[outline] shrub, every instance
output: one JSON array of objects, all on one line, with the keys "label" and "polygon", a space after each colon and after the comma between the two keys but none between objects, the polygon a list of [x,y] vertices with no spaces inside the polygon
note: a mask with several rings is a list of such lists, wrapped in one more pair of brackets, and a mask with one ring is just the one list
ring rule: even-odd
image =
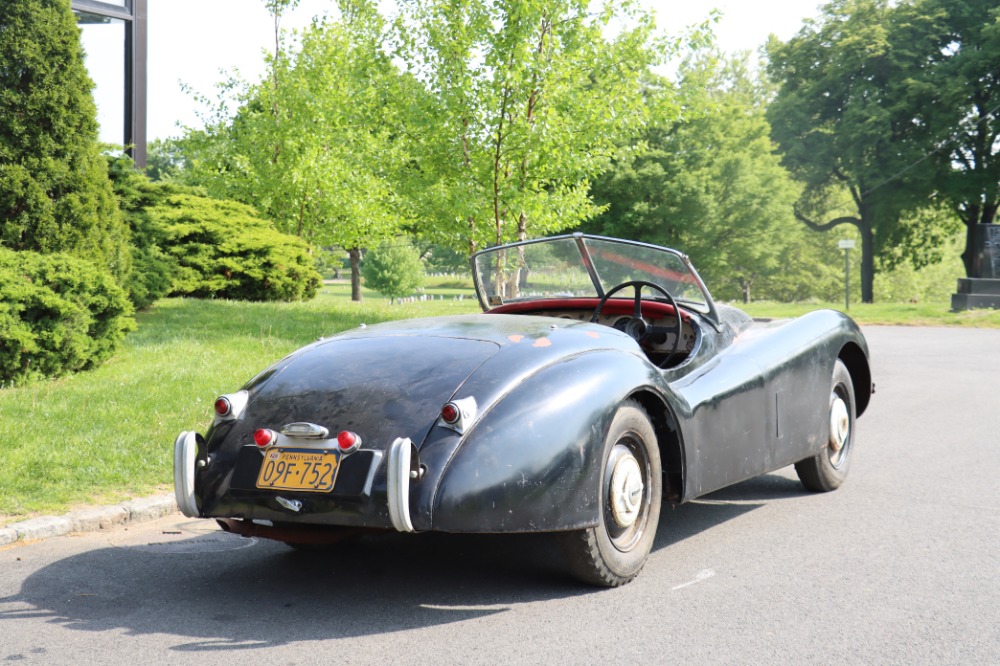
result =
[{"label": "shrub", "polygon": [[311,299],[317,291],[322,280],[314,267],[307,243],[298,238],[278,232],[271,223],[256,216],[254,210],[239,203],[215,200],[175,190],[160,203],[148,209],[152,222],[164,230],[166,238],[162,247],[178,263],[171,289],[171,295],[258,301],[290,301]]},{"label": "shrub", "polygon": [[411,245],[401,240],[386,243],[367,253],[362,269],[366,286],[391,299],[403,297],[411,294],[423,284],[424,268],[418,251]]},{"label": "shrub", "polygon": [[59,375],[92,368],[110,357],[127,332],[134,327],[133,309],[124,291],[112,277],[89,262],[62,254],[39,254],[34,252],[0,249],[0,383],[19,384],[35,377]]},{"label": "shrub", "polygon": [[0,244],[10,249],[43,252],[65,252],[90,261],[125,282],[131,269],[129,234],[118,209],[97,139],[96,109],[91,92],[93,85],[84,66],[79,33],[69,2],[48,0],[0,1]]},{"label": "shrub", "polygon": [[148,209],[165,199],[168,194],[178,192],[178,188],[155,184],[135,167],[134,162],[126,155],[107,155],[108,172],[124,218],[131,232],[132,242],[132,270],[124,283],[130,299],[137,309],[145,308],[169,292],[177,262],[162,249],[167,237],[166,231],[150,217]]}]

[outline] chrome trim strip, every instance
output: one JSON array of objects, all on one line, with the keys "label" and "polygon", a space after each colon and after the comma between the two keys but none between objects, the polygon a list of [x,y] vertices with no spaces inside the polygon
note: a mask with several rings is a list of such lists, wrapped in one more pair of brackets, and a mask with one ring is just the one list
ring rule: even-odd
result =
[{"label": "chrome trim strip", "polygon": [[175,499],[179,510],[187,517],[199,517],[199,511],[195,499],[195,460],[197,453],[197,437],[195,432],[184,431],[175,439],[174,452],[174,475]]},{"label": "chrome trim strip", "polygon": [[376,473],[381,463],[384,453],[381,451],[373,451],[373,458],[363,490],[363,495],[370,497],[371,495]]},{"label": "chrome trim strip", "polygon": [[409,514],[409,492],[411,453],[412,441],[408,438],[397,438],[389,448],[387,471],[387,489],[389,514],[394,528],[401,532],[415,532]]}]

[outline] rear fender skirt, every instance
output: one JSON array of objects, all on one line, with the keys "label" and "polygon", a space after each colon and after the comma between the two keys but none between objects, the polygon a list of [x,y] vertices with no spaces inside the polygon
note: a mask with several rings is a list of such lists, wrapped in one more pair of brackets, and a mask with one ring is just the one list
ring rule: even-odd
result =
[{"label": "rear fender skirt", "polygon": [[613,417],[622,401],[641,388],[663,395],[670,393],[657,369],[636,355],[612,351],[598,351],[570,357],[527,379],[479,419],[443,472],[433,504],[432,529],[453,532],[529,532],[567,530],[597,525],[599,513],[599,479],[604,438]]},{"label": "rear fender skirt", "polygon": [[178,508],[186,517],[199,517],[200,513],[195,498],[195,462],[197,454],[197,436],[195,432],[184,431],[175,439],[174,452],[174,477],[175,497]]}]

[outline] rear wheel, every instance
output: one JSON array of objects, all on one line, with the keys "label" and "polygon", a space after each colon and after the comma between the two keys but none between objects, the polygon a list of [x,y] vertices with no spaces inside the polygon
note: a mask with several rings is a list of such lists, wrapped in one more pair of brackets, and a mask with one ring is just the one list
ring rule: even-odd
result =
[{"label": "rear wheel", "polygon": [[830,432],[826,446],[814,456],[795,463],[795,469],[802,484],[810,491],[823,492],[834,490],[843,484],[847,477],[850,464],[850,456],[855,438],[856,406],[853,385],[850,374],[843,362],[838,359],[835,364],[833,373],[828,416]]},{"label": "rear wheel", "polygon": [[559,534],[560,540],[571,572],[582,581],[599,586],[614,587],[630,582],[643,567],[653,544],[660,512],[662,493],[661,462],[655,432],[647,415],[637,403],[628,400],[620,407],[613,420],[604,444],[600,482],[601,508],[597,527]]}]

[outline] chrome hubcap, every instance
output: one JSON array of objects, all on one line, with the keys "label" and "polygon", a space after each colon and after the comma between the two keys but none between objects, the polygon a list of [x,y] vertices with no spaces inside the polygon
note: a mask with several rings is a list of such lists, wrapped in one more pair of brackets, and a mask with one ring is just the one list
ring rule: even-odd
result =
[{"label": "chrome hubcap", "polygon": [[631,527],[639,517],[642,505],[644,487],[640,465],[633,455],[629,453],[620,457],[615,464],[612,474],[609,488],[611,504],[612,516],[616,524],[621,528]]},{"label": "chrome hubcap", "polygon": [[831,449],[835,452],[840,452],[847,443],[850,435],[850,420],[849,411],[847,405],[843,399],[835,395],[831,403],[830,422],[830,437],[829,444]]}]

